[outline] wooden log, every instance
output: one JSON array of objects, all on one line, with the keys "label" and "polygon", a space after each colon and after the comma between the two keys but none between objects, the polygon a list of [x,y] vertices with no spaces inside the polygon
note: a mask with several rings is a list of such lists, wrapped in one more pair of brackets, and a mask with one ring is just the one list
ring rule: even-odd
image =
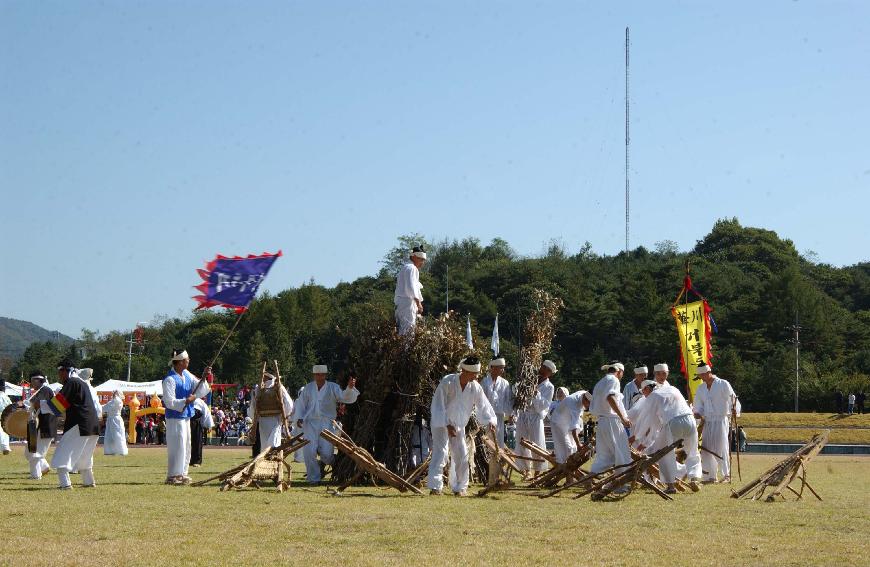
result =
[{"label": "wooden log", "polygon": [[378,461],[367,451],[356,445],[345,432],[343,439],[327,429],[323,429],[320,435],[347,455],[361,468],[380,479],[390,486],[402,492],[409,491],[418,494],[423,494],[417,487],[410,484],[401,477],[391,471]]},{"label": "wooden log", "polygon": [[520,439],[520,444],[530,450],[532,453],[537,455],[554,466],[559,464],[556,460],[554,454],[539,446],[533,442],[523,438]]}]

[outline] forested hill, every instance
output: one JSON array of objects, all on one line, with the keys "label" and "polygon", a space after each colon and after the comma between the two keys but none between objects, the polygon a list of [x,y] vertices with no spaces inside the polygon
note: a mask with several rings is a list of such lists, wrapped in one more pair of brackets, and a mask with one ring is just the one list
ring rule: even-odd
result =
[{"label": "forested hill", "polygon": [[[484,245],[474,238],[434,243],[422,277],[427,316],[444,312],[448,269],[450,308],[463,318],[469,312],[480,342],[487,344],[498,311],[503,352],[514,367],[519,329],[529,309],[530,290],[541,287],[564,299],[565,304],[551,356],[561,368],[554,381],[572,388],[593,386],[603,361],[619,358],[629,367],[637,363],[669,362],[674,377],[679,369],[677,336],[669,309],[680,290],[687,259],[695,285],[709,300],[718,329],[713,339],[715,373],[731,381],[746,407],[755,411],[793,409],[795,358],[791,327],[797,316],[801,327],[801,409],[830,409],[835,388],[847,391],[867,390],[870,373],[870,262],[837,269],[801,256],[791,242],[768,230],[741,226],[737,219],[719,220],[689,253],[679,252],[671,242],[659,243],[654,251],[641,248],[614,256],[599,256],[587,245],[574,255],[554,244],[542,257],[520,257],[500,238]],[[291,386],[302,385],[315,361],[327,362],[339,375],[355,364],[346,357],[354,337],[369,328],[372,319],[391,317],[395,270],[413,237],[400,237],[400,245],[386,254],[381,273],[331,288],[310,284],[256,300],[215,368],[221,381],[251,382],[258,378],[262,360],[278,359]],[[171,348],[183,344],[191,354],[195,371],[214,353],[235,318],[231,313],[196,313],[186,320],[164,319],[145,331],[145,344],[133,358],[133,377],[141,381],[163,377]],[[124,337],[118,333],[95,337],[84,334],[92,357],[81,364],[95,368],[98,379],[126,376]],[[19,371],[32,365],[53,366],[35,346],[19,361]]]},{"label": "forested hill", "polygon": [[50,331],[30,322],[0,316],[0,358],[6,358],[15,359],[21,356],[29,345],[36,342],[53,342],[65,345],[71,344],[73,339],[56,331]]}]

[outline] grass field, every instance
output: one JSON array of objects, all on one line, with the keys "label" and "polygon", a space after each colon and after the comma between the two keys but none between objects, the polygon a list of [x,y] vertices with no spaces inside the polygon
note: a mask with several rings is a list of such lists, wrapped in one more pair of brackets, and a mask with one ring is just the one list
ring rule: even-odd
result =
[{"label": "grass field", "polygon": [[[151,565],[169,562],[180,565],[478,565],[482,564],[619,565],[828,565],[861,564],[869,557],[868,540],[870,521],[870,459],[863,457],[817,457],[809,467],[809,479],[824,499],[770,503],[731,500],[728,485],[704,486],[699,494],[679,494],[673,502],[665,502],[651,493],[637,492],[620,502],[594,502],[567,496],[542,500],[527,492],[500,493],[488,498],[420,497],[372,487],[351,488],[343,497],[329,496],[324,487],[310,488],[300,484],[282,495],[271,489],[219,493],[216,484],[200,488],[164,486],[166,457],[163,449],[132,449],[129,457],[96,457],[97,488],[58,492],[54,473],[40,481],[28,480],[20,445],[10,456],[0,457],[0,520],[6,540],[0,555],[1,565]],[[245,459],[247,450],[206,449],[203,468],[191,469],[195,479],[216,474]],[[742,458],[743,480],[748,481],[777,461],[777,457],[746,455]]]},{"label": "grass field", "polygon": [[738,422],[745,428],[749,442],[770,442],[805,443],[815,434],[825,429],[830,429],[829,444],[870,444],[870,414],[848,415],[809,413],[744,413]]}]

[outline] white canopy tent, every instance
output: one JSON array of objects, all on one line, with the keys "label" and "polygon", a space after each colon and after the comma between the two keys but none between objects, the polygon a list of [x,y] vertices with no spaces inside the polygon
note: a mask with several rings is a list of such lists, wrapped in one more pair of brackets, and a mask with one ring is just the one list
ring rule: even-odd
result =
[{"label": "white canopy tent", "polygon": [[97,392],[101,394],[106,393],[110,394],[118,390],[124,393],[141,393],[147,396],[163,394],[162,385],[162,380],[147,382],[130,382],[112,379],[94,387]]}]

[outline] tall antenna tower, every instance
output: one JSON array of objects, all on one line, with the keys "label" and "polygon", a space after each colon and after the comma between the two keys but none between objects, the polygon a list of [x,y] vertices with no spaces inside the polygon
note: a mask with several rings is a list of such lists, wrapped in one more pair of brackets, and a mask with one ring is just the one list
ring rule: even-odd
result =
[{"label": "tall antenna tower", "polygon": [[629,173],[629,146],[630,142],[629,123],[630,100],[629,97],[629,54],[630,48],[629,27],[626,27],[625,32],[625,248],[626,254],[629,250],[630,220],[630,196]]}]

